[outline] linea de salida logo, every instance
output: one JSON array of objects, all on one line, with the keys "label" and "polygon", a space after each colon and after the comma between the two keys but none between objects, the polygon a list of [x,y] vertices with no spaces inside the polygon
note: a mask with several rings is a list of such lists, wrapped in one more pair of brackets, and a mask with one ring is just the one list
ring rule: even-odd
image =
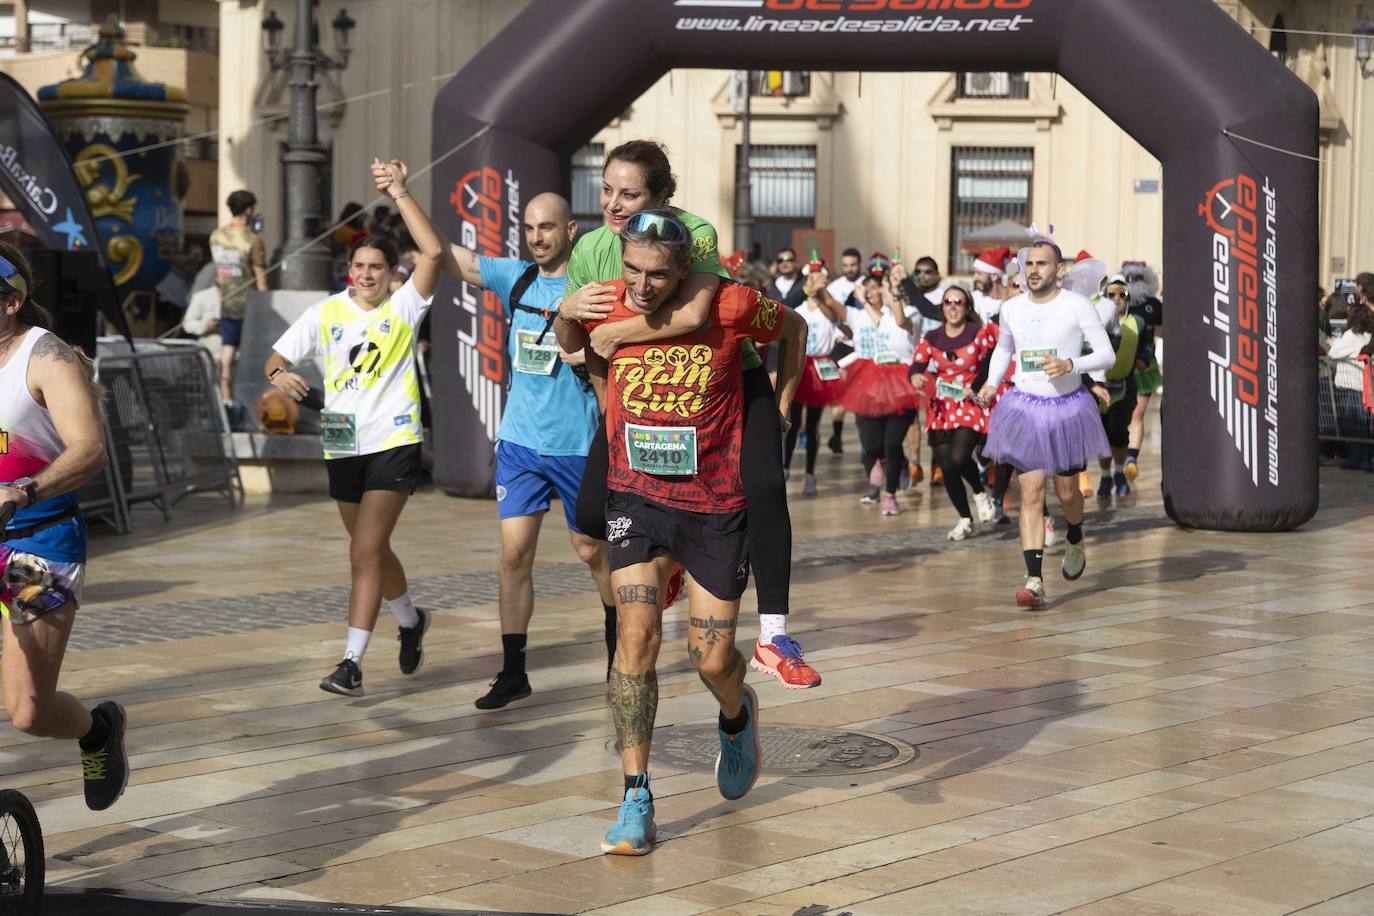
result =
[{"label": "linea de salida logo", "polygon": [[1278,435],[1280,416],[1277,303],[1278,299],[1277,194],[1267,175],[1261,183],[1242,171],[1215,184],[1198,205],[1198,212],[1211,230],[1211,310],[1204,310],[1203,322],[1207,330],[1210,396],[1253,482],[1257,487],[1262,476],[1271,486],[1279,483]]}]

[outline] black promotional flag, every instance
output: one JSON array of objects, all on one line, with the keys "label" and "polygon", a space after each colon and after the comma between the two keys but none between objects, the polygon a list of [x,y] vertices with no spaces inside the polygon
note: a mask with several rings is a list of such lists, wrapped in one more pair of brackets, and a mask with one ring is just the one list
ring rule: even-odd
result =
[{"label": "black promotional flag", "polygon": [[101,294],[90,307],[99,307],[110,324],[126,338],[130,337],[128,325],[102,253],[98,233],[69,159],[38,106],[23,87],[6,74],[0,73],[0,185],[48,248],[59,251],[90,251],[95,253],[108,284],[108,294]]}]

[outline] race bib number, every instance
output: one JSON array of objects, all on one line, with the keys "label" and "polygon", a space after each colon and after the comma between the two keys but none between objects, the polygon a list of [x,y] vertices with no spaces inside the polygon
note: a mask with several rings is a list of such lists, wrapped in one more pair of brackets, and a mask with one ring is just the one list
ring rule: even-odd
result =
[{"label": "race bib number", "polygon": [[896,365],[899,361],[895,355],[887,351],[883,351],[876,354],[874,358],[875,365]]},{"label": "race bib number", "polygon": [[1042,349],[1028,349],[1020,352],[1020,373],[1022,378],[1029,379],[1044,379],[1048,377],[1043,365],[1048,358],[1057,358],[1057,348],[1044,348]]},{"label": "race bib number", "polygon": [[821,381],[828,382],[838,380],[840,376],[840,370],[834,359],[825,358],[813,360],[813,365]]},{"label": "race bib number", "polygon": [[346,453],[355,454],[357,450],[356,423],[354,415],[326,412],[320,413],[320,422],[322,445],[326,453]]},{"label": "race bib number", "polygon": [[696,443],[697,431],[695,427],[651,427],[626,424],[626,442],[630,468],[636,472],[656,475],[679,476],[688,476],[697,474],[697,450]]},{"label": "race bib number", "polygon": [[546,335],[544,344],[539,342],[541,334],[531,330],[518,330],[515,364],[515,370],[520,373],[547,376],[552,374],[558,358],[558,345],[552,335]]},{"label": "race bib number", "polygon": [[937,380],[936,385],[936,393],[938,397],[959,401],[965,400],[965,390],[962,384],[948,382],[944,380]]}]

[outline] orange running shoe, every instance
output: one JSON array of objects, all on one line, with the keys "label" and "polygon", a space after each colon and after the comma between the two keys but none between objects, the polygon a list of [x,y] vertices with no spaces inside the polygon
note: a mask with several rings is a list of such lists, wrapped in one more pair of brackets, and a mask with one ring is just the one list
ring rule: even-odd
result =
[{"label": "orange running shoe", "polygon": [[943,469],[938,465],[934,465],[931,478],[931,486],[943,484]]},{"label": "orange running shoe", "polygon": [[770,644],[755,644],[755,651],[751,664],[754,669],[777,678],[786,689],[806,689],[819,686],[823,678],[804,659],[801,647],[788,635],[774,636]]},{"label": "orange running shoe", "polygon": [[678,564],[668,583],[666,591],[663,609],[666,610],[672,606],[678,599],[684,591],[684,570],[682,566]]},{"label": "orange running shoe", "polygon": [[912,463],[909,467],[909,471],[910,481],[913,486],[923,480],[925,475],[922,466],[918,463]]}]

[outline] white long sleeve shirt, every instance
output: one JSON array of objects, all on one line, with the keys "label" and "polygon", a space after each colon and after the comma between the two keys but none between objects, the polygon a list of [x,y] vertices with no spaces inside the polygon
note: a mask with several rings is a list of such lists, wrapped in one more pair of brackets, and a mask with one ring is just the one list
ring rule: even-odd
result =
[{"label": "white long sleeve shirt", "polygon": [[[1045,303],[1034,303],[1026,293],[1007,300],[1000,309],[1001,335],[991,361],[988,380],[1000,380],[1015,359],[1014,384],[1025,393],[1045,397],[1066,396],[1082,386],[1081,375],[1107,369],[1115,362],[1115,354],[1097,311],[1087,298],[1067,290],[1060,290],[1055,298]],[[1035,364],[1042,355],[1073,361],[1073,370],[1055,379],[1050,379]],[[1083,355],[1085,339],[1092,348],[1092,354]]]}]

